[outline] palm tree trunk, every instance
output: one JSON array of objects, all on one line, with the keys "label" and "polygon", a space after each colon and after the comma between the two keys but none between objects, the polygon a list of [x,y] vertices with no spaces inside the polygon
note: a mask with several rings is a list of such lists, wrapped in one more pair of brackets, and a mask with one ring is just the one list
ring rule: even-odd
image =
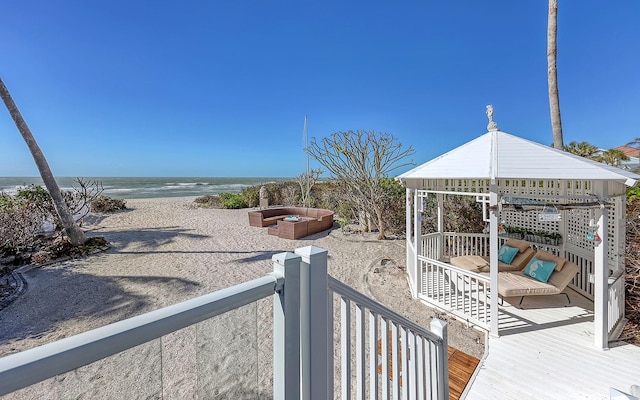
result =
[{"label": "palm tree trunk", "polygon": [[549,0],[548,19],[547,44],[548,76],[548,89],[550,109],[554,148],[564,150],[560,112],[556,62],[557,54],[557,47],[556,43],[557,37],[557,18],[558,0]]},{"label": "palm tree trunk", "polygon": [[0,78],[0,95],[16,125],[27,145],[33,157],[42,179],[52,199],[56,212],[63,227],[65,233],[72,245],[79,246],[85,243],[87,238],[83,231],[78,226],[73,218],[63,197],[46,159],[13,100],[8,90]]}]

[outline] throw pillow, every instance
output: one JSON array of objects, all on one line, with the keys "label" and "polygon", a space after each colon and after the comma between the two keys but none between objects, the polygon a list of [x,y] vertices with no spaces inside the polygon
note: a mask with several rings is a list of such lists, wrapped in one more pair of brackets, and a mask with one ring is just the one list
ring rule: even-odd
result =
[{"label": "throw pillow", "polygon": [[517,254],[518,252],[518,248],[510,247],[506,245],[504,245],[499,249],[498,258],[499,260],[506,264],[511,264],[511,263]]},{"label": "throw pillow", "polygon": [[535,257],[533,257],[525,269],[524,274],[533,278],[541,282],[546,283],[549,279],[551,275],[554,271],[556,266],[555,262],[541,260]]}]

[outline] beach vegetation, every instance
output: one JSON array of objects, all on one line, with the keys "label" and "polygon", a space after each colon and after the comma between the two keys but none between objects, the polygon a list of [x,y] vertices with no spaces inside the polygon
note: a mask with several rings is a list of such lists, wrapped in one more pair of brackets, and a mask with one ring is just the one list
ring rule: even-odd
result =
[{"label": "beach vegetation", "polygon": [[221,193],[219,196],[221,207],[225,209],[236,209],[247,208],[248,206],[242,193],[237,194],[235,193]]},{"label": "beach vegetation", "polygon": [[96,213],[107,213],[124,210],[126,209],[126,201],[121,199],[114,199],[108,196],[100,195],[93,199],[90,203],[90,208],[91,212]]},{"label": "beach vegetation", "polygon": [[310,146],[306,148],[307,153],[321,164],[345,190],[344,195],[348,197],[358,210],[356,214],[367,231],[378,229],[378,240],[386,237],[387,222],[384,211],[386,198],[389,194],[382,181],[389,178],[390,173],[402,167],[413,164],[407,158],[416,152],[410,145],[407,149],[391,134],[372,131],[357,130],[359,131],[337,132],[320,140],[313,137]]},{"label": "beach vegetation", "polygon": [[[65,253],[67,255],[75,253],[81,254],[87,246],[87,240],[80,247],[72,243],[59,219],[54,206],[52,198],[46,189],[38,185],[29,185],[18,190],[16,195],[0,194],[0,257],[14,256],[14,263],[40,262],[43,258],[54,259]],[[80,225],[89,212],[99,210],[104,213],[124,208],[124,200],[114,200],[106,196],[101,195],[102,187],[98,181],[91,182],[78,178],[77,185],[70,191],[62,191],[61,197]],[[89,238],[93,243],[96,239]]]},{"label": "beach vegetation", "polygon": [[0,78],[0,95],[15,124],[26,143],[31,153],[43,181],[51,197],[51,202],[57,216],[57,220],[62,227],[65,235],[69,240],[73,246],[80,246],[88,239],[77,223],[65,200],[46,159],[36,140],[17,107],[3,81]]}]

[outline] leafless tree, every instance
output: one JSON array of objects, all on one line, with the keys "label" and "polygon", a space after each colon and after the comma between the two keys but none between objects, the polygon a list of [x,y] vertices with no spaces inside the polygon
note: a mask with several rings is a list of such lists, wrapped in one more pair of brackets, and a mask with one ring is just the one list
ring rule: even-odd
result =
[{"label": "leafless tree", "polygon": [[0,79],[0,96],[5,104],[18,129],[26,143],[33,157],[43,181],[52,199],[57,214],[67,237],[72,245],[79,246],[85,243],[87,238],[75,221],[66,203],[45,157],[13,100],[2,79]]},{"label": "leafless tree", "polygon": [[311,144],[307,149],[308,153],[319,162],[338,180],[344,183],[353,195],[354,203],[359,205],[366,214],[374,217],[379,231],[378,239],[385,239],[385,227],[383,215],[382,198],[386,194],[380,182],[387,177],[389,173],[402,167],[413,164],[405,159],[415,153],[412,147],[405,148],[390,134],[371,131],[357,130],[359,131],[337,132],[318,141],[313,137]]},{"label": "leafless tree", "polygon": [[309,173],[305,172],[295,178],[300,187],[301,196],[300,197],[300,203],[304,206],[309,206],[308,201],[309,203],[310,198],[311,190],[319,178],[324,172],[320,169],[312,169],[308,172]]}]

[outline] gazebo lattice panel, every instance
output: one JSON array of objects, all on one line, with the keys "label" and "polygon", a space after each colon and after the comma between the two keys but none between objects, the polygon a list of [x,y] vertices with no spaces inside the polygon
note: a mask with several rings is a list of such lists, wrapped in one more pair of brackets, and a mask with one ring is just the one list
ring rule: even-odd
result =
[{"label": "gazebo lattice panel", "polygon": [[[504,226],[516,227],[534,232],[564,233],[562,240],[572,252],[592,258],[594,243],[588,234],[594,230],[589,223],[594,217],[593,209],[583,207],[561,210],[561,222],[547,221],[539,221],[537,217],[541,210],[518,211],[504,207],[500,216],[501,222]],[[542,201],[548,204],[564,204],[593,202],[597,201],[594,182],[587,180],[556,180],[534,179],[498,179],[496,182],[499,194],[504,200],[513,197]],[[618,210],[624,209],[624,196],[621,195],[608,200],[614,204],[609,208],[608,245],[609,264],[613,266],[619,265],[624,253],[624,218]],[[448,178],[449,179],[423,179],[423,190],[462,193],[472,193],[485,194],[490,192],[490,179]],[[609,193],[624,193],[624,185],[609,184]]]}]

